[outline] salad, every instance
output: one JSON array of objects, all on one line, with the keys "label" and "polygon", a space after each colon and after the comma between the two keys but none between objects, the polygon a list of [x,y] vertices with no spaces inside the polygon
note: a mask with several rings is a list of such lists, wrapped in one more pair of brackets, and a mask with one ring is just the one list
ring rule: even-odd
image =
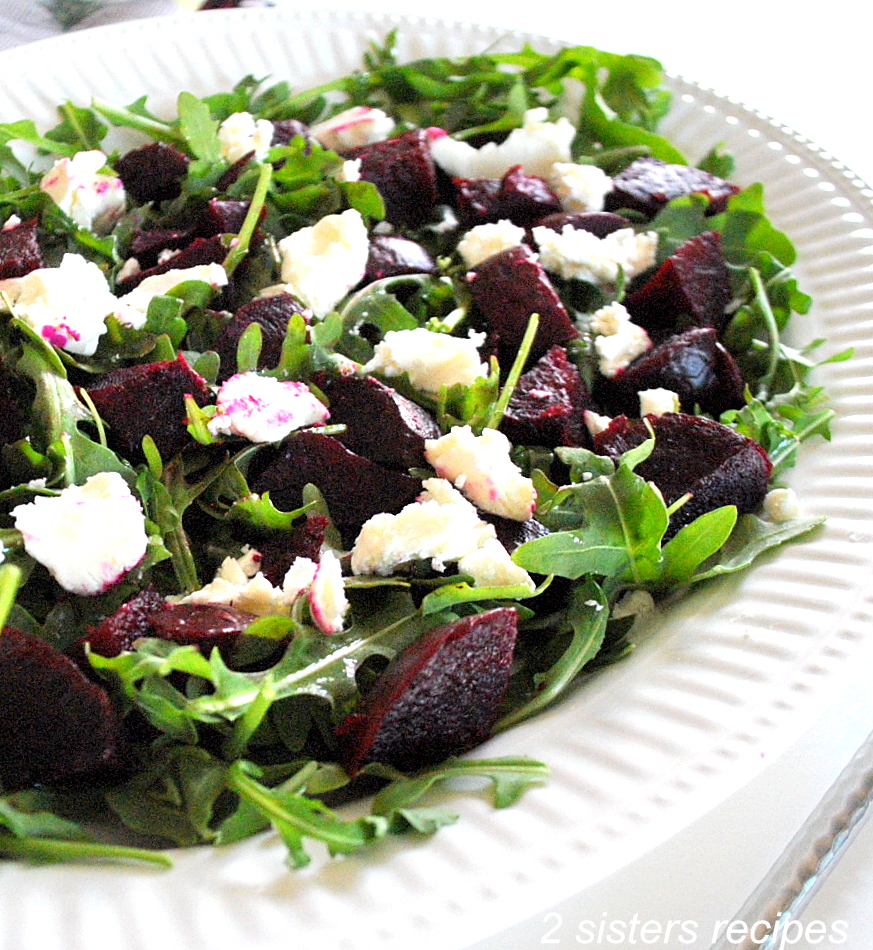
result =
[{"label": "salad", "polygon": [[[435,784],[479,777],[502,808],[548,778],[548,765],[525,757],[477,758],[475,749],[491,736],[533,716],[632,649],[634,620],[692,586],[746,567],[762,553],[816,529],[781,482],[806,437],[829,437],[826,395],[810,381],[816,342],[799,351],[783,339],[791,318],[811,306],[791,271],[795,249],[767,218],[761,185],[733,183],[731,158],[717,146],[689,159],[657,132],[671,99],[658,62],[583,47],[398,63],[390,33],[353,74],[304,92],[245,76],[232,90],[201,98],[181,92],[174,117],[154,115],[146,102],[61,104],[57,126],[43,131],[28,119],[0,126],[0,370],[3,376],[0,606],[0,853],[29,860],[125,859],[167,862],[159,847],[230,843],[273,827],[297,867],[310,861],[313,841],[347,855],[392,834],[430,834],[457,816],[426,797]],[[86,830],[94,817],[155,841],[157,850],[93,840]],[[368,813],[350,817],[339,804],[368,794]],[[111,145],[118,129],[138,144]]]}]

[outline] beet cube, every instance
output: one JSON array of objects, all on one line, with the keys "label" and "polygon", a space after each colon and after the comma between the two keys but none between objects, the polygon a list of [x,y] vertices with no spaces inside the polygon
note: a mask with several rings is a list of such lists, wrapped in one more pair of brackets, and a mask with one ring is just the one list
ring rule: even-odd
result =
[{"label": "beet cube", "polygon": [[36,783],[57,784],[84,779],[106,768],[118,765],[120,718],[104,689],[89,680],[73,661],[37,636],[6,627],[0,635],[0,782],[5,790],[23,788]]},{"label": "beet cube", "polygon": [[477,309],[489,326],[495,343],[501,368],[506,373],[512,365],[532,314],[539,314],[539,328],[530,353],[529,364],[537,360],[554,345],[564,345],[579,335],[548,275],[533,252],[527,246],[519,245],[490,256],[466,276]]},{"label": "beet cube", "polygon": [[144,435],[151,435],[162,457],[167,460],[189,444],[191,438],[187,430],[185,396],[190,394],[201,407],[212,401],[213,397],[205,381],[189,365],[180,352],[176,360],[161,361],[116,369],[100,377],[87,391],[99,414],[109,427],[108,439],[111,446],[131,460],[140,461],[144,458],[141,446]]},{"label": "beet cube", "polygon": [[0,229],[0,280],[24,276],[34,270],[43,266],[43,260],[37,234],[37,222],[36,219]]},{"label": "beet cube", "polygon": [[549,534],[548,528],[541,522],[534,518],[530,518],[525,521],[518,521],[487,513],[481,512],[480,517],[494,526],[498,541],[511,553],[522,544],[528,541]]},{"label": "beet cube", "polygon": [[231,319],[222,330],[213,347],[220,357],[220,368],[219,381],[225,380],[237,372],[237,348],[242,335],[251,324],[256,323],[261,327],[262,334],[258,368],[274,368],[279,364],[288,323],[294,315],[307,315],[306,309],[292,294],[282,293],[256,298],[238,308]]},{"label": "beet cube", "polygon": [[586,410],[597,410],[578,369],[569,359],[563,347],[555,345],[544,354],[533,367],[521,376],[506,409],[500,428],[513,443],[544,445],[549,447],[586,445],[591,441],[583,418]]},{"label": "beet cube", "polygon": [[130,255],[136,259],[142,268],[147,269],[155,266],[164,251],[177,251],[191,243],[194,236],[193,229],[160,228],[137,230],[131,241],[129,249]]},{"label": "beet cube", "polygon": [[202,236],[212,236],[225,233],[235,234],[240,231],[250,206],[249,202],[240,200],[211,198],[208,203],[201,217],[200,232]]},{"label": "beet cube", "polygon": [[526,174],[519,164],[508,170],[501,179],[455,179],[455,202],[462,222],[468,227],[506,219],[521,227],[531,225],[547,215],[561,211],[561,201],[542,177]]},{"label": "beet cube", "polygon": [[709,200],[708,213],[713,214],[725,210],[728,199],[739,192],[739,187],[719,177],[692,166],[668,163],[650,156],[645,156],[636,160],[613,179],[613,189],[605,198],[604,206],[606,211],[618,211],[622,209],[633,209],[651,218],[671,200],[693,194],[702,194]]},{"label": "beet cube", "polygon": [[345,539],[352,542],[365,521],[378,512],[396,512],[415,500],[422,490],[420,480],[380,465],[350,451],[335,438],[314,431],[303,431],[292,436],[279,448],[275,457],[258,473],[254,473],[250,483],[253,491],[262,494],[268,490],[274,504],[281,510],[292,511],[301,505],[303,488],[308,484],[314,484],[324,497],[334,523]]},{"label": "beet cube", "polygon": [[187,174],[190,159],[183,152],[171,145],[161,142],[156,142],[133,149],[120,158],[115,164],[115,170],[121,179],[128,194],[138,202],[158,202],[178,197],[181,192],[181,184]]},{"label": "beet cube", "polygon": [[329,523],[328,519],[320,515],[308,515],[304,521],[295,524],[291,530],[275,536],[258,545],[258,549],[261,554],[260,570],[274,586],[280,586],[289,568],[297,557],[307,558],[318,563]]},{"label": "beet cube", "polygon": [[427,250],[415,241],[393,235],[376,235],[370,239],[369,251],[364,280],[368,283],[385,278],[419,274],[437,274],[439,269],[433,258]]},{"label": "beet cube", "polygon": [[677,251],[665,260],[650,279],[626,298],[625,305],[635,323],[644,327],[653,339],[675,332],[682,324],[714,328],[721,333],[727,321],[726,309],[732,298],[731,280],[719,233],[709,230],[684,242]]},{"label": "beet cube", "polygon": [[550,213],[533,224],[546,227],[560,234],[567,224],[574,229],[587,231],[602,239],[609,234],[622,229],[632,227],[632,223],[627,218],[611,212],[560,212]]},{"label": "beet cube", "polygon": [[337,734],[343,747],[343,761],[352,776],[367,762],[376,761],[389,764],[403,771],[412,772],[474,748],[489,737],[507,688],[517,633],[517,615],[514,608],[496,608],[474,616],[462,618],[428,632],[391,661],[357,709],[338,727]]},{"label": "beet cube", "polygon": [[107,657],[113,657],[133,649],[136,640],[148,636],[152,636],[150,618],[156,613],[167,608],[165,597],[149,586],[130,598],[112,614],[101,622],[97,627],[90,629],[73,651],[74,656],[84,655],[84,644],[88,643],[92,652]]},{"label": "beet cube", "polygon": [[717,418],[726,410],[740,408],[744,405],[744,380],[734,358],[719,340],[713,328],[694,328],[669,338],[643,355],[611,379],[599,378],[595,387],[596,400],[610,414],[639,415],[639,390],[663,388],[677,393],[682,412],[693,413],[698,406],[701,411]]},{"label": "beet cube", "polygon": [[335,437],[350,450],[386,467],[405,471],[412,466],[427,466],[424,452],[425,439],[439,438],[442,433],[434,417],[426,410],[375,378],[367,376],[342,376],[328,378],[321,375],[315,381],[330,401],[331,423],[345,424],[346,430]]},{"label": "beet cube", "polygon": [[171,604],[149,616],[150,635],[184,645],[195,645],[208,654],[214,646],[222,651],[231,649],[255,617],[231,606],[207,603],[203,604]]},{"label": "beet cube", "polygon": [[347,155],[361,160],[360,178],[375,185],[384,200],[387,221],[396,225],[418,226],[426,221],[434,211],[438,198],[437,174],[430,147],[430,138],[426,130],[414,129],[389,139],[353,149]]},{"label": "beet cube", "polygon": [[655,447],[650,457],[636,467],[636,473],[658,486],[668,506],[689,492],[693,496],[671,516],[668,537],[700,515],[725,505],[736,505],[740,514],[753,512],[759,508],[768,489],[772,466],[766,452],[758,443],[715,421],[701,417],[679,413],[669,413],[658,417],[649,416],[644,420],[631,420],[624,416],[617,416],[606,429],[593,438],[595,451],[617,460],[625,452],[649,438],[646,421],[651,425],[655,436]]},{"label": "beet cube", "polygon": [[121,295],[131,292],[142,280],[154,275],[162,274],[175,269],[184,269],[200,265],[223,262],[229,250],[223,243],[220,234],[206,238],[196,238],[190,243],[181,248],[176,254],[164,261],[118,281],[117,292]]}]

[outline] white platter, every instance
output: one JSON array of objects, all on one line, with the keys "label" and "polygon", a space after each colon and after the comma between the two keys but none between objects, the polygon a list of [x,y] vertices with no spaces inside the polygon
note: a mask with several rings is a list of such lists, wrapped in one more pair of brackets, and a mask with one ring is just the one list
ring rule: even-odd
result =
[{"label": "white platter", "polygon": [[[738,789],[807,727],[858,658],[873,647],[873,598],[869,581],[873,557],[873,507],[868,502],[873,471],[873,213],[870,190],[850,170],[763,116],[678,78],[674,109],[662,127],[694,160],[720,140],[738,158],[737,182],[765,182],[769,214],[799,247],[801,285],[816,300],[813,312],[798,328],[798,339],[828,338],[823,355],[854,346],[856,358],[821,370],[837,411],[833,442],[807,446],[793,478],[806,514],[828,516],[827,527],[811,541],[790,546],[739,579],[708,587],[651,625],[632,658],[607,670],[560,707],[488,744],[486,754],[529,754],[551,765],[552,781],[506,811],[494,812],[483,797],[453,798],[462,819],[429,841],[393,843],[350,860],[320,860],[300,873],[285,869],[282,848],[269,834],[227,850],[181,851],[169,873],[123,868],[0,866],[0,945],[7,950],[110,950],[160,947],[199,950],[239,947],[347,950],[463,947],[588,886],[640,856]],[[43,128],[54,123],[54,106],[63,98],[85,105],[93,95],[127,104],[146,92],[155,111],[167,111],[182,88],[200,95],[228,87],[246,74],[290,79],[298,90],[358,67],[365,44],[397,25],[401,58],[472,53],[500,40],[506,50],[527,42],[547,52],[559,44],[542,37],[431,19],[331,12],[251,9],[133,22],[32,45],[0,55],[0,122],[30,116]]]}]

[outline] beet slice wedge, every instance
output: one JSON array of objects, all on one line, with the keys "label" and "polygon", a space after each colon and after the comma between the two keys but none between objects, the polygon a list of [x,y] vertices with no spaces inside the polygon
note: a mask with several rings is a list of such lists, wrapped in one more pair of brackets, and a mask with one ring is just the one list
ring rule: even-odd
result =
[{"label": "beet slice wedge", "polygon": [[535,362],[553,345],[564,345],[579,335],[551,280],[531,249],[521,244],[490,256],[466,276],[476,308],[491,329],[491,336],[495,342],[502,372],[508,372],[512,365],[532,314],[539,314],[539,327],[530,355],[529,364]]},{"label": "beet slice wedge", "polygon": [[363,701],[361,707],[342,722],[336,731],[343,749],[343,762],[352,776],[367,762],[383,762],[409,773],[472,749],[487,739],[496,720],[508,684],[517,631],[517,610],[504,607],[457,620],[428,632],[392,660]]},{"label": "beet slice wedge", "polygon": [[0,228],[0,279],[22,277],[34,270],[43,267],[43,259],[38,240],[38,221],[34,219],[17,225]]},{"label": "beet slice wedge", "polygon": [[640,288],[627,297],[625,305],[634,322],[644,327],[654,340],[681,329],[681,324],[714,328],[721,334],[728,320],[726,311],[732,297],[731,280],[719,232],[708,231],[689,239],[664,261],[652,277]]},{"label": "beet slice wedge", "polygon": [[691,413],[698,407],[703,412],[718,418],[725,410],[741,408],[744,404],[744,380],[734,358],[719,340],[713,328],[695,328],[672,337],[650,350],[612,378],[600,377],[594,388],[595,398],[607,413],[637,417],[640,411],[639,391],[658,388],[672,390],[679,398],[681,411]]},{"label": "beet slice wedge", "polygon": [[190,161],[189,157],[174,146],[161,142],[154,142],[131,150],[117,160],[115,169],[122,181],[127,192],[139,203],[164,201],[178,197],[181,192],[181,184],[187,174]]},{"label": "beet slice wedge", "polygon": [[439,438],[442,433],[436,419],[425,409],[375,378],[367,376],[340,376],[329,378],[322,375],[317,375],[315,381],[329,399],[331,423],[345,424],[346,430],[336,436],[349,450],[387,467],[403,471],[415,466],[427,467],[425,455],[425,440]]},{"label": "beet slice wedge", "polygon": [[38,784],[68,784],[119,765],[121,721],[105,690],[87,678],[74,662],[38,636],[7,627],[0,634],[0,781],[6,791]]},{"label": "beet slice wedge", "polygon": [[594,438],[594,451],[617,460],[625,452],[649,438],[646,420],[651,425],[655,438],[655,447],[650,457],[636,467],[635,472],[659,488],[668,507],[688,492],[693,496],[671,516],[667,537],[701,515],[724,505],[736,505],[739,514],[752,513],[760,507],[768,488],[772,464],[765,450],[756,442],[713,420],[681,413],[668,413],[661,416],[648,416],[643,420],[632,420],[624,416],[617,416],[606,429]]},{"label": "beet slice wedge", "polygon": [[504,220],[508,220],[519,226],[530,226],[545,216],[562,211],[560,200],[542,177],[527,175],[520,164],[509,169],[501,179],[479,178],[466,179],[458,178],[454,180],[455,200],[460,218],[467,227]]}]

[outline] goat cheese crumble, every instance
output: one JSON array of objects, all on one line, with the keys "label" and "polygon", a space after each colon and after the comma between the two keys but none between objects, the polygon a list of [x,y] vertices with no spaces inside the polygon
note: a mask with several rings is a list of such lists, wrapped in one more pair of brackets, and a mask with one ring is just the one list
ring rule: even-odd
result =
[{"label": "goat cheese crumble", "polygon": [[534,227],[532,231],[543,267],[565,279],[575,279],[589,282],[601,287],[616,287],[620,272],[628,281],[655,265],[658,242],[657,232],[651,231],[637,234],[632,228],[622,228],[601,238],[586,230],[566,225],[558,232],[544,226]]},{"label": "goat cheese crumble", "polygon": [[394,120],[381,109],[363,106],[355,106],[341,112],[331,118],[310,127],[310,133],[323,147],[337,151],[344,151],[382,141],[390,136],[395,126]]},{"label": "goat cheese crumble", "polygon": [[31,502],[17,506],[10,511],[16,528],[21,532],[26,552],[44,566],[64,590],[83,596],[92,596],[104,592],[143,559],[148,543],[142,506],[118,472],[103,472],[90,477],[81,485],[70,485],[54,496],[36,496]]},{"label": "goat cheese crumble", "polygon": [[47,194],[63,212],[69,216],[80,227],[101,232],[107,232],[126,208],[126,193],[120,178],[101,173],[107,162],[107,156],[97,148],[57,160],[40,181],[40,190]]},{"label": "goat cheese crumble", "polygon": [[232,164],[252,153],[255,160],[260,161],[264,159],[271,146],[274,130],[273,122],[265,119],[256,119],[249,112],[236,112],[227,117],[220,125],[218,129],[222,157]]}]

